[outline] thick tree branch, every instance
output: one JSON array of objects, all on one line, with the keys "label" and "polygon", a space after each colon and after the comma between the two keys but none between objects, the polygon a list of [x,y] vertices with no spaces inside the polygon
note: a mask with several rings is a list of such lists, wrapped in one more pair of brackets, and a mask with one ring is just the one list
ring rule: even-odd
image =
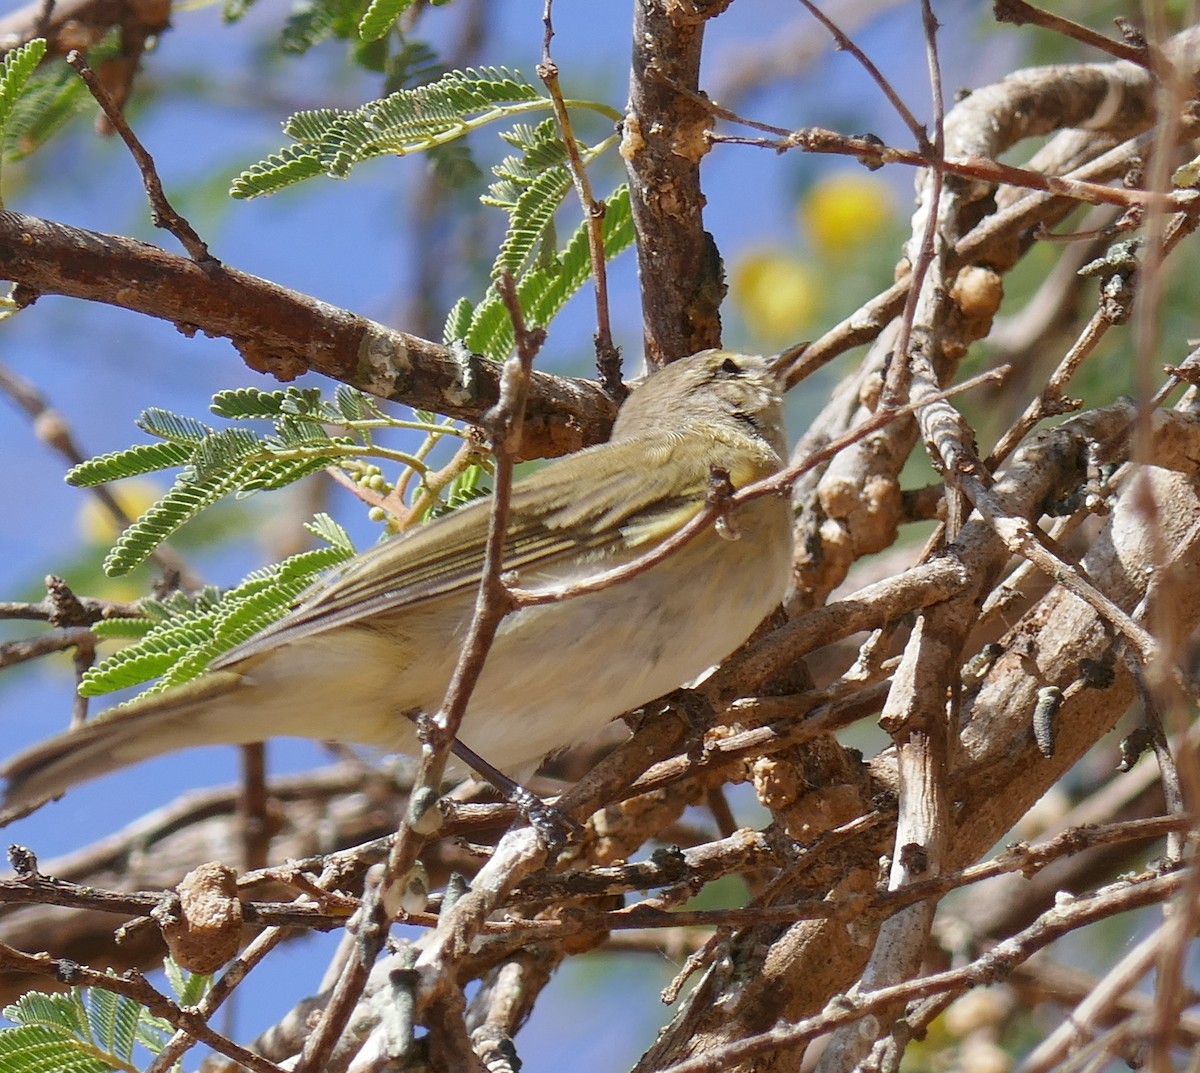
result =
[{"label": "thick tree branch", "polygon": [[[499,398],[500,366],[474,358],[460,363],[448,347],[384,326],[355,314],[224,265],[201,265],[141,241],[89,231],[16,213],[0,212],[0,277],[17,283],[17,301],[29,302],[44,294],[58,294],[117,306],[175,323],[182,333],[229,338],[250,368],[287,383],[308,370],[322,374],[376,396],[476,422]],[[605,438],[616,407],[591,381],[532,373],[523,441],[523,457],[555,456]]]},{"label": "thick tree branch", "polygon": [[629,109],[625,119],[621,150],[629,176],[642,290],[644,341],[647,360],[654,366],[721,343],[719,305],[725,291],[719,255],[710,235],[704,230],[702,215],[704,200],[699,181],[699,162],[709,149],[709,110],[694,99],[699,77],[704,21],[684,15],[683,6],[658,0],[640,0],[636,5]]}]

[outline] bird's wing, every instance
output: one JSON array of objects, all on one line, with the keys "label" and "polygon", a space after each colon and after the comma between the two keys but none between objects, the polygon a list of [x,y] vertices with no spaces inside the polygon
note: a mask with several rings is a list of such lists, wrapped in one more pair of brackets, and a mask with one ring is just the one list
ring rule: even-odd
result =
[{"label": "bird's wing", "polygon": [[[606,559],[640,552],[682,526],[703,504],[709,475],[707,465],[693,465],[680,481],[677,438],[661,436],[638,442],[639,464],[604,473],[604,444],[557,460],[514,485],[503,558],[505,571],[541,571],[588,551],[601,570]],[[481,578],[490,499],[482,499],[362,553],[306,591],[289,614],[217,659],[211,669],[223,668],[271,647],[333,628],[475,589]]]}]

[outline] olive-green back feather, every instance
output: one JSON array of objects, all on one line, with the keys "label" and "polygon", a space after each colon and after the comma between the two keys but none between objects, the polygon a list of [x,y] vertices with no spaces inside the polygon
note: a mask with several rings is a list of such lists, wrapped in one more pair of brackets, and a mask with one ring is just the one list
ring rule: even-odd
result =
[{"label": "olive-green back feather", "polygon": [[[666,537],[693,516],[703,503],[709,475],[698,467],[685,483],[664,476],[677,443],[658,438],[645,441],[643,467],[604,473],[606,443],[554,462],[514,485],[503,558],[505,571],[546,570],[591,551],[597,559],[612,558]],[[265,649],[333,628],[477,588],[483,570],[484,544],[491,499],[477,500],[428,524],[376,546],[307,590],[289,615],[219,658],[213,669],[228,666]]]}]

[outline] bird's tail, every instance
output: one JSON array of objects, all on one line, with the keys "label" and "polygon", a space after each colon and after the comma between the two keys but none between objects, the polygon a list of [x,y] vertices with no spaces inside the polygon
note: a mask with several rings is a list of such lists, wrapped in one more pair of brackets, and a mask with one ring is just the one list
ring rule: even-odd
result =
[{"label": "bird's tail", "polygon": [[145,759],[187,747],[219,743],[237,744],[261,739],[261,723],[248,717],[242,676],[231,671],[209,675],[163,694],[144,697],[79,727],[34,746],[6,762],[0,769],[4,783],[0,814],[0,826],[26,814],[75,785]]}]

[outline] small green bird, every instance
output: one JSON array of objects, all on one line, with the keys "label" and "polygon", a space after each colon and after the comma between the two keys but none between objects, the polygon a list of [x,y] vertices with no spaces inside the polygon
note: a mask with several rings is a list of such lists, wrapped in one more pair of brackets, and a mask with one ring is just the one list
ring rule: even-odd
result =
[{"label": "small green bird", "polygon": [[[490,501],[482,499],[373,548],[310,588],[285,617],[219,658],[202,679],[131,703],[25,751],[0,768],[5,784],[0,819],[12,819],[79,783],[150,757],[197,745],[251,743],[283,735],[355,743],[412,754],[419,749],[412,715],[440,706],[471,617],[483,564]],[[711,526],[661,562],[611,587],[511,613],[501,623],[460,728],[460,741],[495,767],[512,770],[595,733],[615,717],[691,680],[735,649],[780,601],[789,582],[792,544],[790,508],[784,498],[767,495],[739,506],[725,532]],[[675,532],[703,507],[714,468],[725,470],[736,489],[780,470],[786,457],[781,398],[770,360],[711,349],[678,361],[650,377],[621,407],[610,441],[556,461],[514,484],[503,566],[523,589],[536,591],[591,577],[642,556]]]}]

